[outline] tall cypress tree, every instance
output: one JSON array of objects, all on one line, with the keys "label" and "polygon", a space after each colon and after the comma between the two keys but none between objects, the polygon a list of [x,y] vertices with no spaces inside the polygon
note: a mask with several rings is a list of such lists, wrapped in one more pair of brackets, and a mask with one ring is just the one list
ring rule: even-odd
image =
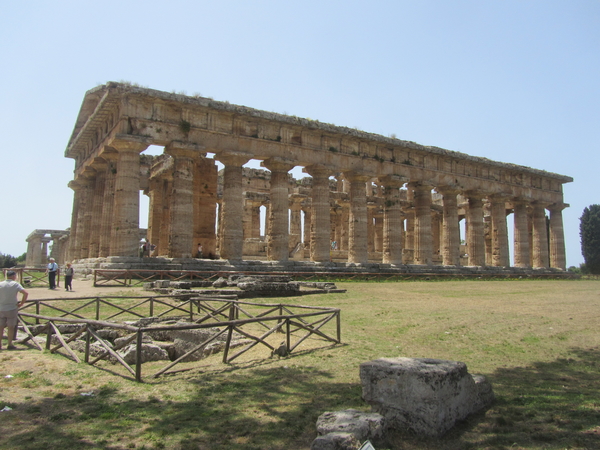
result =
[{"label": "tall cypress tree", "polygon": [[585,208],[580,219],[580,233],[582,252],[585,261],[586,267],[591,274],[600,274],[600,205],[595,204]]}]

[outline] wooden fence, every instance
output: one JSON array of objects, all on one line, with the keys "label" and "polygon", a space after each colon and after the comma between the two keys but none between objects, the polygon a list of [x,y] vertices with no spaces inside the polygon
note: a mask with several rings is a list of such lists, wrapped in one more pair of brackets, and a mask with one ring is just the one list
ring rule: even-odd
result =
[{"label": "wooden fence", "polygon": [[[203,351],[206,346],[221,336],[226,336],[222,362],[228,364],[257,345],[265,346],[269,351],[269,356],[278,350],[288,355],[309,338],[315,338],[335,345],[341,343],[340,309],[336,308],[303,306],[299,305],[258,303],[191,296],[174,304],[171,297],[124,297],[35,300],[28,302],[19,311],[19,321],[27,336],[21,342],[30,342],[40,350],[45,350],[34,337],[33,325],[45,325],[41,330],[37,327],[38,334],[46,333],[45,349],[53,353],[62,348],[77,364],[82,361],[69,344],[85,334],[84,361],[91,365],[110,357],[120,364],[138,381],[142,381],[143,333],[162,331],[191,330],[217,327],[221,330],[151,375],[157,377],[169,372],[175,366],[183,362],[192,354]],[[188,319],[190,324],[160,325],[133,325],[108,321],[120,316],[127,319],[148,317],[169,318],[175,313]],[[130,336],[115,347],[99,335],[98,330],[107,328],[118,330]],[[134,367],[125,361],[117,351],[134,342],[136,346]],[[249,342],[232,355],[232,339],[234,332],[244,336]],[[67,338],[59,331],[59,324],[81,324],[77,332]],[[266,339],[277,332],[285,333],[285,340],[278,349]],[[92,357],[90,349],[94,341],[103,349],[100,355]],[[76,302],[76,307],[70,310],[64,307],[65,302]],[[132,299],[134,304],[125,306],[116,303]],[[52,347],[52,335],[59,341]]]},{"label": "wooden fence", "polygon": [[[45,268],[4,268],[3,271],[5,280],[6,278],[6,272],[10,270],[16,272],[17,276],[17,281],[26,287],[31,286],[35,284],[49,285],[48,275]],[[56,286],[60,287],[61,272],[59,267],[56,276]]]}]

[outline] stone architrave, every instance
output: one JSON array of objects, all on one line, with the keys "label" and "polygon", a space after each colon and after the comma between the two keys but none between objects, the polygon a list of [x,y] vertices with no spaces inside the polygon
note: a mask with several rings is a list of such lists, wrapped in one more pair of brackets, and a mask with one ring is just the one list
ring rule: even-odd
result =
[{"label": "stone architrave", "polygon": [[549,268],[549,253],[547,227],[545,209],[545,205],[539,202],[532,203],[533,209],[532,217],[533,227],[533,268]]},{"label": "stone architrave", "polygon": [[517,198],[513,203],[514,211],[514,263],[515,267],[527,268],[531,267],[530,253],[527,206],[528,203]]},{"label": "stone architrave", "polygon": [[344,176],[350,183],[350,202],[349,225],[348,260],[350,263],[363,264],[368,263],[368,242],[367,235],[368,231],[367,216],[367,207],[366,184],[371,178],[354,172],[345,172]]},{"label": "stone architrave", "polygon": [[397,265],[402,264],[402,247],[403,215],[401,208],[402,203],[399,189],[403,186],[406,180],[398,176],[392,176],[384,177],[380,180],[385,189],[384,194],[383,240],[383,254],[382,261],[386,264],[393,264]]},{"label": "stone architrave", "polygon": [[431,186],[427,184],[423,184],[419,182],[413,183],[408,184],[413,190],[415,214],[414,256],[414,264],[421,265],[431,265],[433,252],[432,241],[431,210]]},{"label": "stone architrave", "polygon": [[190,258],[196,250],[196,246],[193,241],[194,221],[194,208],[189,205],[193,205],[194,177],[194,164],[197,151],[179,143],[172,142],[165,149],[165,153],[169,154],[173,159],[173,183],[171,197],[171,214],[170,218],[171,236],[169,243],[169,256],[173,258]]},{"label": "stone architrave", "polygon": [[505,205],[506,201],[506,197],[502,196],[492,195],[488,197],[491,207],[491,223],[492,245],[492,265],[498,267],[507,267],[510,265],[509,256],[508,233],[506,219],[506,209]]},{"label": "stone architrave", "polygon": [[443,196],[442,239],[441,251],[442,255],[442,261],[444,265],[456,266],[460,265],[460,232],[458,214],[457,196],[460,190],[447,186],[437,188],[437,191]]},{"label": "stone architrave", "polygon": [[221,228],[222,232],[220,252],[221,258],[233,261],[237,261],[242,260],[243,238],[243,223],[241,219],[243,214],[242,166],[250,160],[250,156],[246,154],[237,152],[223,152],[215,154],[215,159],[224,164],[223,183],[222,212],[222,220]]},{"label": "stone architrave", "polygon": [[569,206],[569,205],[562,203],[549,205],[548,209],[550,212],[549,230],[550,254],[550,267],[566,270],[566,257],[562,211],[565,208]]},{"label": "stone architrave", "polygon": [[485,248],[483,222],[483,209],[482,194],[475,192],[467,192],[468,205],[467,218],[467,244],[468,262],[469,266],[485,266]]},{"label": "stone architrave", "polygon": [[148,144],[133,140],[117,139],[112,142],[111,146],[117,150],[117,170],[115,182],[115,194],[113,210],[113,222],[111,252],[111,256],[138,256],[140,243],[139,234],[139,202],[140,180],[140,153],[147,148]]},{"label": "stone architrave", "polygon": [[326,262],[330,260],[330,233],[331,227],[330,220],[329,179],[331,172],[326,166],[305,166],[304,171],[312,176],[311,203],[310,226],[310,255],[311,261],[318,262]]},{"label": "stone architrave", "polygon": [[270,233],[267,248],[267,259],[273,261],[287,261],[289,257],[289,191],[288,172],[295,166],[284,159],[278,158],[271,158],[262,162],[262,165],[271,171],[270,186],[270,191],[271,207],[269,213],[269,229]]}]

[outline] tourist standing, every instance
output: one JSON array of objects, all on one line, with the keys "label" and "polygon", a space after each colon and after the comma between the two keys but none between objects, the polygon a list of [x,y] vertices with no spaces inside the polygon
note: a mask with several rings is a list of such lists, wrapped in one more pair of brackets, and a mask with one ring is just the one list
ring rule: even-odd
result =
[{"label": "tourist standing", "polygon": [[72,290],[72,281],[74,273],[74,269],[72,267],[71,263],[67,263],[66,265],[65,274],[65,285],[66,291]]},{"label": "tourist standing", "polygon": [[50,258],[49,261],[50,261],[48,265],[47,266],[46,273],[48,274],[49,284],[49,288],[51,289],[55,289],[56,287],[56,275],[58,270],[58,266],[54,258]]},{"label": "tourist standing", "polygon": [[197,252],[197,258],[203,258],[203,248],[201,243],[198,243]]},{"label": "tourist standing", "polygon": [[[28,297],[28,293],[16,280],[16,271],[6,271],[6,280],[0,283],[0,350],[2,347],[2,341],[4,333],[4,328],[7,327],[7,349],[12,350],[16,348],[12,344],[18,319],[18,308],[24,304]],[[19,303],[17,295],[20,291],[23,297]]]}]

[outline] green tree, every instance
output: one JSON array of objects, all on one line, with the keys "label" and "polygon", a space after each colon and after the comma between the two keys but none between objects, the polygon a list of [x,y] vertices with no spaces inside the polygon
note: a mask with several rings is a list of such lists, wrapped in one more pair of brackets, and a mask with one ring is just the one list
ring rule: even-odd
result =
[{"label": "green tree", "polygon": [[4,254],[0,252],[0,268],[9,268],[14,267],[17,263],[17,258],[13,256],[8,254]]},{"label": "green tree", "polygon": [[584,258],[587,271],[592,274],[600,274],[600,205],[595,204],[585,208],[580,219],[580,234],[582,250],[582,254]]}]

